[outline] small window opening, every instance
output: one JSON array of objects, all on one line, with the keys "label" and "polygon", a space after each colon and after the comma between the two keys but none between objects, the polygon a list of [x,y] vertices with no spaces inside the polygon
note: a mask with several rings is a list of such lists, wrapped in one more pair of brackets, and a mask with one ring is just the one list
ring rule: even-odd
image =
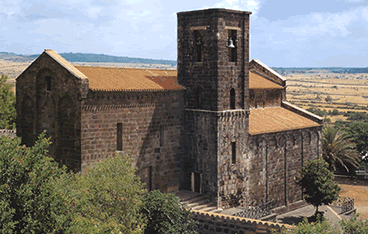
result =
[{"label": "small window opening", "polygon": [[196,106],[197,108],[201,108],[202,106],[201,100],[201,96],[203,91],[201,86],[198,86],[196,90],[195,98],[196,100]]},{"label": "small window opening", "polygon": [[235,109],[235,90],[233,87],[230,91],[230,109]]},{"label": "small window opening", "polygon": [[231,62],[236,62],[237,60],[237,31],[235,30],[228,30],[228,42],[229,54],[229,58]]},{"label": "small window opening", "polygon": [[46,89],[47,91],[51,91],[51,77],[47,76],[46,78],[45,76],[46,82]]},{"label": "small window opening", "polygon": [[203,60],[203,31],[201,30],[196,30],[194,31],[195,41],[195,54],[196,62],[202,62]]},{"label": "small window opening", "polygon": [[164,126],[160,126],[160,146],[161,148],[164,144]]},{"label": "small window opening", "polygon": [[232,156],[232,164],[235,164],[236,162],[236,142],[232,142],[231,144]]},{"label": "small window opening", "polygon": [[123,147],[122,140],[122,123],[117,123],[117,151],[122,151],[122,145]]}]

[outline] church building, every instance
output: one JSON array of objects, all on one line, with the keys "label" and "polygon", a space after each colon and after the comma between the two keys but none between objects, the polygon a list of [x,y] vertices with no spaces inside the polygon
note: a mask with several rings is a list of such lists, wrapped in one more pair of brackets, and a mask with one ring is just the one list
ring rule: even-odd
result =
[{"label": "church building", "polygon": [[249,12],[224,9],[207,9],[178,13],[178,49],[177,70],[143,69],[107,67],[79,66],[72,65],[53,50],[46,49],[16,80],[17,135],[22,138],[22,144],[31,145],[45,129],[52,142],[48,153],[59,162],[76,171],[84,171],[91,164],[114,153],[127,154],[133,159],[139,175],[149,191],[158,189],[164,192],[187,190],[208,195],[219,209],[273,201],[276,207],[291,207],[302,200],[302,191],[293,181],[305,161],[321,155],[321,138],[322,118],[286,102],[286,80],[280,75],[257,59],[249,61]]}]

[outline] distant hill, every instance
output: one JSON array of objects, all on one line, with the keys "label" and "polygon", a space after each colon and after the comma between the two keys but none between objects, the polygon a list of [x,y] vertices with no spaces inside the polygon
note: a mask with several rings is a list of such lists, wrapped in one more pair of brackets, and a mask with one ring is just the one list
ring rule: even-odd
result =
[{"label": "distant hill", "polygon": [[[61,56],[70,62],[101,62],[124,63],[133,63],[156,64],[162,64],[176,66],[177,62],[173,60],[162,60],[154,59],[136,58],[121,56],[114,56],[102,54],[82,53],[60,53]],[[40,54],[28,55],[20,55],[12,53],[4,52],[0,52],[0,59],[7,60],[15,62],[30,62],[37,58]]]}]

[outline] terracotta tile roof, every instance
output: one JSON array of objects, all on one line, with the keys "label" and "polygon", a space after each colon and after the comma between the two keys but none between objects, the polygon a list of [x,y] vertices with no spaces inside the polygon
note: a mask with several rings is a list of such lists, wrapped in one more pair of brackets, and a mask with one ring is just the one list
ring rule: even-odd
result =
[{"label": "terracotta tile roof", "polygon": [[304,128],[321,126],[317,123],[296,113],[281,107],[271,107],[269,108],[264,108],[252,109],[250,110],[249,129],[249,133],[253,135],[267,133],[277,132],[281,131],[301,129]]},{"label": "terracotta tile roof", "polygon": [[269,80],[253,72],[249,72],[249,88],[252,89],[284,89],[284,87]]},{"label": "terracotta tile roof", "polygon": [[89,89],[97,91],[97,90],[112,91],[126,91],[149,90],[155,91],[162,90],[183,90],[184,88],[177,84],[177,74],[176,70],[143,69],[127,68],[115,68],[101,67],[79,66],[75,66],[76,68],[88,77],[89,83]]}]

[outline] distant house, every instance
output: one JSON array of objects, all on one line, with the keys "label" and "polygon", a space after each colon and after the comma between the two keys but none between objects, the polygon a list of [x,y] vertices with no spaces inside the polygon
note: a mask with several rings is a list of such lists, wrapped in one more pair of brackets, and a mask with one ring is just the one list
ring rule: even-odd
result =
[{"label": "distant house", "polygon": [[220,9],[203,10],[178,13],[178,70],[133,69],[73,66],[53,50],[45,50],[17,79],[16,87],[17,101],[17,135],[21,137],[24,144],[32,145],[39,133],[46,130],[53,143],[49,149],[50,155],[60,162],[77,171],[85,170],[88,165],[117,151],[128,154],[133,158],[139,174],[149,190],[158,189],[165,192],[177,191],[183,189],[209,195],[219,208],[273,201],[277,207],[294,207],[302,198],[301,189],[295,185],[294,178],[305,161],[321,155],[321,118],[286,102],[286,81],[281,76],[258,60],[249,61],[249,12]]}]

